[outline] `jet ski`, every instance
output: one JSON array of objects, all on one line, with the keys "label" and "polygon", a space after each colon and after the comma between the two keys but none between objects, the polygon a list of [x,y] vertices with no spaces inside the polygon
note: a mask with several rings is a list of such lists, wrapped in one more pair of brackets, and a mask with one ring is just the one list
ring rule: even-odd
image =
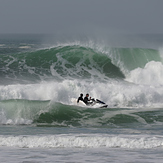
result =
[{"label": "jet ski", "polygon": [[91,99],[87,105],[90,106],[95,106],[101,108],[105,108],[109,105],[106,104],[102,101],[98,99],[94,100],[96,99]]},{"label": "jet ski", "polygon": [[88,102],[87,106],[83,101],[79,101],[79,103],[77,103],[77,99],[73,98],[72,97],[71,101],[73,104],[78,105],[83,107],[88,106],[95,108],[107,108],[108,105],[102,101],[98,99],[94,100],[96,99],[92,99]]}]

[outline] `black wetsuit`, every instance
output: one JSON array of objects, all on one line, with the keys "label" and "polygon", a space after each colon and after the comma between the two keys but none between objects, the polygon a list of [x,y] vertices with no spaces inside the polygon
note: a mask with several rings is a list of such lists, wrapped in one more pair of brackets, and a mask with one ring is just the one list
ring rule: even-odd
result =
[{"label": "black wetsuit", "polygon": [[86,105],[90,104],[87,102],[89,101],[88,98],[89,97],[85,97],[83,101]]},{"label": "black wetsuit", "polygon": [[80,102],[78,101],[83,101],[83,97],[80,96],[77,101],[78,104]]}]

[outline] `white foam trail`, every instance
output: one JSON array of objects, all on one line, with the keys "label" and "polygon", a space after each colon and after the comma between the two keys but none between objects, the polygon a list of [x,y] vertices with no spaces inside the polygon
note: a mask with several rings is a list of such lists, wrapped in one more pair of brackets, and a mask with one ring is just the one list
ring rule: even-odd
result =
[{"label": "white foam trail", "polygon": [[0,136],[0,146],[16,147],[25,148],[71,148],[69,147],[78,148],[98,148],[102,147],[111,148],[120,148],[137,149],[141,149],[145,148],[148,149],[161,147],[163,144],[163,137],[161,136],[152,136],[152,137],[145,135],[139,135],[141,136],[135,135],[118,135],[120,136],[114,135],[96,135],[92,134],[88,135],[83,134],[77,135],[65,134],[63,135],[54,135],[42,136],[44,135],[36,136],[29,136],[31,135],[25,136]]}]

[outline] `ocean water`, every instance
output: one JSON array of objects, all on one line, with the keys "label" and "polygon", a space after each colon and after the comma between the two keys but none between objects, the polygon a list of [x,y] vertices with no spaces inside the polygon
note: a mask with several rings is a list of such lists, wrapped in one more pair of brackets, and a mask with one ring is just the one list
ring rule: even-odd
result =
[{"label": "ocean water", "polygon": [[[99,163],[110,162],[151,162],[162,163],[163,141],[163,64],[162,60],[163,54],[163,35],[133,35],[110,40],[100,41],[94,38],[89,38],[67,39],[44,35],[9,35],[0,35],[0,158],[1,162],[15,163],[18,162],[24,163],[49,162],[95,162]],[[109,106],[106,108],[102,108],[87,106],[80,106],[72,102],[72,98],[78,98],[81,92],[84,94],[89,93],[91,97],[99,99],[105,102]]]}]

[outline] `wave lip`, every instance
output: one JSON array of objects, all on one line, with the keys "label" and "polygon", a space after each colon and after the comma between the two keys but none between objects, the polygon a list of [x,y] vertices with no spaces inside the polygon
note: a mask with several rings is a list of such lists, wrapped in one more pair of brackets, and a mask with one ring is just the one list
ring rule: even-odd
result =
[{"label": "wave lip", "polygon": [[78,135],[65,134],[61,135],[57,135],[51,136],[52,135],[46,136],[41,135],[39,136],[29,136],[31,135],[25,136],[0,136],[0,146],[18,147],[23,148],[56,148],[98,148],[102,147],[111,148],[119,148],[138,149],[148,149],[161,147],[163,144],[163,138],[158,136],[156,136],[150,137],[146,135],[139,137],[141,136],[134,135],[130,136],[124,135],[117,136],[103,135],[84,135],[86,134]]}]

